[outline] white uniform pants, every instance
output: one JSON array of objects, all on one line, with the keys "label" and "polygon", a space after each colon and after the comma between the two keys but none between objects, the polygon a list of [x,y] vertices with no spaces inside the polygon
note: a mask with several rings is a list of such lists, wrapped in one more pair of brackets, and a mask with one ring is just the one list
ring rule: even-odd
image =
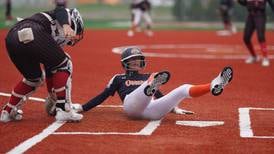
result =
[{"label": "white uniform pants", "polygon": [[141,21],[142,17],[144,19],[146,24],[149,25],[153,24],[152,23],[152,20],[150,15],[149,12],[146,11],[144,12],[139,9],[133,9],[132,12],[134,16],[133,23],[133,24],[137,26],[138,25],[142,22]]},{"label": "white uniform pants", "polygon": [[176,106],[178,106],[181,101],[186,98],[190,98],[189,94],[189,90],[192,85],[188,84],[181,85],[181,86],[173,90],[166,95],[158,99],[154,100],[152,96],[146,96],[144,93],[144,88],[148,85],[146,81],[143,84],[131,93],[125,97],[123,106],[125,111],[129,117],[136,118],[142,118],[152,120],[158,120],[160,119],[168,113]]}]

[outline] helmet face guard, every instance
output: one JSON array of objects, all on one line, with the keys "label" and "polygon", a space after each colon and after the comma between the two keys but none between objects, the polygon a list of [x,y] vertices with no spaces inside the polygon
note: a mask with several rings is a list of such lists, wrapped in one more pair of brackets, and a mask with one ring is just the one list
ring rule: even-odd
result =
[{"label": "helmet face guard", "polygon": [[68,45],[73,46],[81,40],[83,39],[84,29],[83,19],[82,18],[79,12],[75,7],[74,9],[70,9],[69,12],[71,24],[71,27],[74,31],[76,35],[75,37],[71,39],[68,43]]},{"label": "helmet face guard", "polygon": [[126,70],[133,71],[137,71],[142,70],[145,66],[145,62],[144,57],[133,57],[135,58],[128,59],[128,60],[123,62],[122,64],[124,69]]},{"label": "helmet face guard", "polygon": [[145,66],[146,65],[145,61],[145,57],[142,53],[140,49],[135,47],[130,47],[132,48],[126,48],[122,53],[121,57],[121,61],[122,65],[125,70],[133,71],[137,71],[142,70]]}]

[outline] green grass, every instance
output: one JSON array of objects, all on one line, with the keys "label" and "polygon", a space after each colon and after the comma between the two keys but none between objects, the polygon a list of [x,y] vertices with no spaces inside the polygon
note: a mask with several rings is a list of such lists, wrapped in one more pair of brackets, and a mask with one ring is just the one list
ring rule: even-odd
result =
[{"label": "green grass", "polygon": [[[81,13],[85,23],[85,28],[100,29],[128,29],[130,25],[130,13],[129,6],[124,4],[122,5],[118,5],[112,6],[114,5],[92,4],[87,5],[82,5],[76,6]],[[215,23],[205,22],[204,24],[198,23],[197,25],[193,24],[187,24],[176,22],[172,14],[172,7],[154,7],[152,10],[152,18],[155,23],[152,29],[161,30],[166,30],[170,29],[177,30],[211,30],[222,29],[222,24],[219,22]],[[14,7],[12,10],[12,15],[15,17],[21,17],[25,18],[37,12],[44,11],[52,9],[53,6],[35,7],[27,5],[23,7]],[[10,27],[5,25],[4,10],[6,9],[1,4],[0,9],[4,11],[0,15],[0,29],[8,28]],[[243,28],[243,23],[237,23],[237,27]],[[273,28],[273,22],[272,24],[268,24],[267,28]],[[14,19],[13,23],[17,22]],[[196,21],[192,22],[195,23]]]},{"label": "green grass", "polygon": [[[129,26],[128,22],[130,21],[131,13],[130,15],[129,5],[127,4],[117,5],[93,4],[89,4],[87,5],[81,5],[77,6],[78,10],[80,11],[85,22],[85,27],[98,29],[99,28],[106,28],[119,29],[128,28]],[[52,9],[53,6],[35,7],[29,6],[25,5],[27,6],[19,7],[13,7],[12,12],[12,16],[16,17],[20,17],[24,18],[28,17],[37,12],[44,11]],[[154,21],[171,21],[174,19],[173,18],[170,12],[172,8],[162,7],[158,7],[154,9],[153,8],[152,17]],[[5,25],[5,21],[4,12],[5,9],[3,5],[1,5],[0,10],[3,10],[3,13],[0,14],[0,28],[7,28],[9,27]],[[115,22],[117,25],[117,21],[118,22],[126,23],[126,25],[123,25],[115,26]],[[13,21],[14,24],[17,21]],[[113,25],[114,22],[114,27]]]}]

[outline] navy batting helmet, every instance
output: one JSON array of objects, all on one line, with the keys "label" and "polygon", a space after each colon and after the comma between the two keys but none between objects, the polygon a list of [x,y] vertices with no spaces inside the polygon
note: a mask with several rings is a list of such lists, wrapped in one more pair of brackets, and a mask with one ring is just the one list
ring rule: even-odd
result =
[{"label": "navy batting helmet", "polygon": [[[136,47],[128,47],[130,48],[125,48],[122,53],[121,56],[121,61],[122,65],[125,70],[140,70],[144,68],[146,64],[145,61],[145,57],[142,52],[141,49],[140,49]],[[139,63],[138,64],[134,64],[134,67],[132,63],[134,61],[139,61]]]}]

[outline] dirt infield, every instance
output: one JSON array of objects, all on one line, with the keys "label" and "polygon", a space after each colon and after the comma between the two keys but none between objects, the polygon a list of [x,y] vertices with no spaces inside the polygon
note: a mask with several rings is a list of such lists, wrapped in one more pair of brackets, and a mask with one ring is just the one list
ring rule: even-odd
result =
[{"label": "dirt infield", "polygon": [[[247,56],[247,52],[242,44],[242,34],[225,37],[217,36],[214,31],[156,31],[154,37],[148,37],[140,33],[130,39],[126,35],[126,31],[114,30],[86,30],[83,41],[72,48],[65,49],[71,55],[74,67],[73,77],[72,100],[82,104],[103,90],[110,79],[115,74],[123,72],[120,62],[120,55],[113,52],[114,48],[133,45],[140,45],[147,55],[148,64],[146,68],[148,72],[167,70],[171,72],[171,81],[160,89],[165,93],[184,83],[199,84],[210,82],[224,66],[229,65],[234,68],[234,79],[221,96],[215,97],[209,94],[199,98],[185,100],[179,105],[184,108],[195,112],[195,115],[177,115],[170,113],[163,119],[158,121],[134,120],[128,119],[122,111],[121,103],[117,95],[107,100],[103,105],[84,114],[84,119],[79,123],[55,123],[53,117],[48,117],[44,110],[43,99],[47,96],[45,85],[32,96],[40,99],[30,100],[23,106],[24,118],[21,122],[0,123],[0,153],[17,153],[26,151],[26,153],[274,153],[274,61],[271,59],[271,67],[263,68],[260,64],[245,65],[243,58]],[[3,30],[0,33],[0,67],[0,103],[1,107],[8,99],[8,95],[15,84],[21,77],[10,61],[5,50],[4,38],[7,32]],[[274,55],[274,32],[267,32],[267,38],[271,57]],[[198,127],[202,121],[207,122],[223,122],[217,126]],[[195,126],[179,125],[181,121],[188,122],[198,121]],[[257,43],[256,37],[252,40]]]}]

